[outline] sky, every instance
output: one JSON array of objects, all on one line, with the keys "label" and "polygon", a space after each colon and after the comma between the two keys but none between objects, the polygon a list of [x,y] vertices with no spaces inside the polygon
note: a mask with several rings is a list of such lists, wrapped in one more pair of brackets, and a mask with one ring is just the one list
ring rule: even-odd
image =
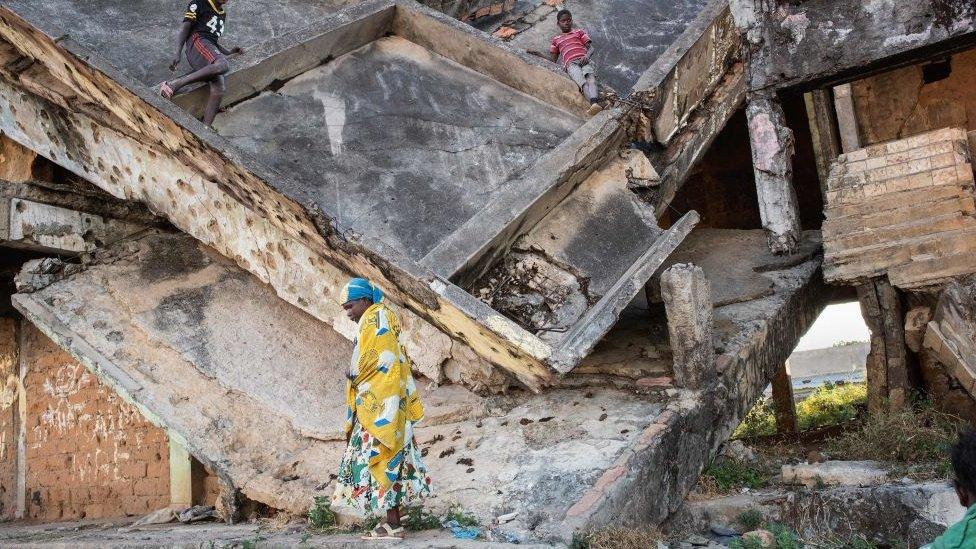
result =
[{"label": "sky", "polygon": [[828,305],[801,340],[795,350],[800,351],[830,347],[839,342],[846,341],[869,341],[869,332],[864,322],[857,302]]}]

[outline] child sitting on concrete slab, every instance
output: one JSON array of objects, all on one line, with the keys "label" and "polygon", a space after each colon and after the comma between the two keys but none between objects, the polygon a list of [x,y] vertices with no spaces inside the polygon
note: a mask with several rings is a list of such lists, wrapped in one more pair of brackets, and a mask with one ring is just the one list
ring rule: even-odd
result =
[{"label": "child sitting on concrete slab", "polygon": [[569,10],[563,9],[557,13],[557,24],[562,32],[552,38],[550,50],[551,60],[555,62],[559,61],[569,75],[577,84],[581,91],[591,104],[588,114],[593,115],[603,109],[598,102],[598,90],[595,75],[595,67],[592,61],[593,46],[589,36],[585,30],[580,28],[573,29],[573,17]]}]

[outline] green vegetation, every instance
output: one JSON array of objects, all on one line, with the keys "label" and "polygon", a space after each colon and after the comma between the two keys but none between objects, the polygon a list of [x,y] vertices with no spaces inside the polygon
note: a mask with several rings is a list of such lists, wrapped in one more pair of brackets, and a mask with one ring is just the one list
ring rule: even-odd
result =
[{"label": "green vegetation", "polygon": [[419,531],[433,529],[441,527],[441,518],[429,512],[419,505],[409,506],[403,508],[403,515],[401,519],[402,524],[407,531]]},{"label": "green vegetation", "polygon": [[740,513],[736,521],[743,527],[744,531],[750,531],[759,528],[765,521],[764,517],[761,511],[757,509],[750,509]]},{"label": "green vegetation", "polygon": [[442,519],[446,522],[454,520],[460,527],[471,527],[479,525],[477,519],[469,512],[458,506],[454,506]]},{"label": "green vegetation", "polygon": [[892,412],[868,417],[859,429],[847,432],[828,441],[826,448],[832,458],[850,460],[872,460],[905,463],[909,466],[904,473],[910,475],[921,471],[928,472],[922,476],[947,477],[950,470],[948,456],[950,447],[956,441],[958,431],[966,425],[960,418],[937,411],[927,402],[920,402],[900,412]]},{"label": "green vegetation", "polygon": [[768,480],[770,475],[762,470],[758,465],[727,458],[717,460],[704,469],[701,480],[707,491],[719,494],[727,494],[738,491],[743,488],[757,489],[763,486]]},{"label": "green vegetation", "polygon": [[331,508],[329,502],[329,498],[325,496],[315,496],[313,505],[310,509],[308,514],[309,524],[316,529],[324,529],[337,527],[337,518],[335,513]]},{"label": "green vegetation", "polygon": [[[802,431],[820,428],[826,426],[844,424],[856,419],[860,411],[866,407],[867,394],[866,383],[855,383],[833,384],[829,383],[817,389],[807,398],[797,403],[796,410],[798,427]],[[772,435],[776,433],[775,418],[775,408],[771,399],[761,399],[750,411],[733,434],[733,438],[749,438]]]},{"label": "green vegetation", "polygon": [[570,546],[571,549],[646,549],[655,547],[658,541],[663,541],[664,537],[656,530],[647,530],[618,527],[610,527],[582,535],[576,533]]}]

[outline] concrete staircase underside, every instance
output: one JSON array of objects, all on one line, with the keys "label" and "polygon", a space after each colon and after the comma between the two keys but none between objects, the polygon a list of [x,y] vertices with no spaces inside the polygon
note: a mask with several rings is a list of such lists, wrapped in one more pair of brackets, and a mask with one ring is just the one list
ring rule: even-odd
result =
[{"label": "concrete staircase underside", "polygon": [[[612,341],[636,337],[616,330],[588,359],[586,373],[572,374],[540,395],[518,389],[498,396],[479,396],[458,385],[421,385],[429,414],[416,433],[437,486],[433,506],[459,503],[486,522],[499,515],[519,511],[512,528],[541,539],[563,538],[578,529],[626,516],[643,521],[663,520],[694,482],[711,449],[727,435],[823,305],[816,256],[805,256],[788,266],[768,255],[762,231],[706,231],[692,234],[693,247],[677,252],[680,258],[702,263],[728,302],[716,308],[716,344],[723,351],[717,363],[725,381],[707,392],[677,390],[670,386],[667,345],[648,337],[659,359],[628,375],[631,358]],[[318,320],[277,298],[272,289],[213,250],[184,235],[151,230],[99,253],[94,263],[85,270],[32,293],[14,295],[15,306],[33,323],[169,432],[222,479],[225,486],[272,507],[303,513],[315,495],[331,495],[333,474],[345,445],[341,438],[343,370],[350,351],[348,341]],[[705,260],[714,246],[737,250],[745,268],[726,279]],[[659,310],[649,317],[663,323]]]},{"label": "concrete staircase underside", "polygon": [[[610,328],[626,305],[698,221],[693,212],[666,230],[659,229],[653,211],[616,180],[606,208],[586,210],[586,179],[612,161],[633,132],[634,113],[618,107],[584,121],[585,104],[573,83],[557,67],[409,0],[323,3],[312,19],[289,19],[296,11],[282,8],[284,29],[242,33],[250,39],[268,37],[235,62],[218,128],[226,138],[205,129],[185,112],[198,112],[205,91],[190,91],[171,104],[149,89],[157,74],[140,66],[145,61],[109,45],[97,5],[73,0],[57,0],[58,9],[17,1],[0,7],[0,131],[120,198],[140,202],[272,286],[278,296],[351,337],[353,331],[333,298],[351,273],[378,281],[402,308],[410,349],[429,370],[470,348],[477,357],[467,361],[499,366],[536,391],[575,367]],[[595,279],[580,311],[560,317],[566,322],[541,328],[489,307],[465,289],[509,256],[517,240],[566,211],[583,211],[590,227],[609,211],[635,238],[620,241],[610,232],[585,231],[573,236],[572,247],[556,250],[561,269]],[[691,112],[718,86],[738,46],[729,28],[728,11],[714,1],[696,18],[682,17],[688,28],[640,80],[670,99],[649,106],[658,139],[665,145],[682,132]],[[707,131],[681,160],[690,163],[712,134]],[[605,269],[593,269],[593,260],[611,245],[622,249],[604,257]],[[453,91],[449,84],[484,90],[483,97]],[[161,33],[166,23],[154,18],[146,24]],[[412,101],[393,102],[390,88]],[[681,184],[678,177],[661,183],[670,190]],[[726,114],[717,114],[713,125],[720,129]],[[127,0],[138,9],[151,0]]]}]

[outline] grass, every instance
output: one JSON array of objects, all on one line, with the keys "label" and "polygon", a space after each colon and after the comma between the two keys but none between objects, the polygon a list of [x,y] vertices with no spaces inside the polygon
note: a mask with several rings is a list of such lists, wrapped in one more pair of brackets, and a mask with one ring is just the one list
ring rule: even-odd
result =
[{"label": "grass", "polygon": [[[867,392],[865,383],[828,384],[818,388],[807,398],[797,403],[796,409],[798,428],[802,431],[833,425],[845,424],[855,420],[866,406]],[[751,438],[774,435],[776,431],[775,418],[775,406],[771,399],[763,398],[753,407],[733,434],[733,438]]]},{"label": "grass", "polygon": [[769,480],[771,473],[767,471],[757,463],[749,463],[731,459],[721,459],[714,462],[706,467],[700,480],[699,492],[706,495],[725,495],[738,492],[743,488],[757,489],[762,487]]},{"label": "grass", "polygon": [[611,527],[592,532],[588,534],[575,536],[571,545],[571,549],[651,549],[656,547],[657,542],[665,540],[663,535],[659,531],[618,527]]},{"label": "grass", "polygon": [[860,429],[850,431],[827,441],[826,449],[831,458],[849,460],[872,460],[916,464],[925,463],[938,465],[943,470],[948,471],[948,456],[951,445],[956,441],[958,431],[966,424],[960,418],[937,411],[926,401],[901,411],[874,415],[865,420]]}]

